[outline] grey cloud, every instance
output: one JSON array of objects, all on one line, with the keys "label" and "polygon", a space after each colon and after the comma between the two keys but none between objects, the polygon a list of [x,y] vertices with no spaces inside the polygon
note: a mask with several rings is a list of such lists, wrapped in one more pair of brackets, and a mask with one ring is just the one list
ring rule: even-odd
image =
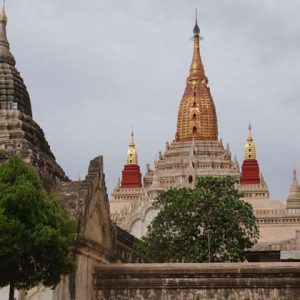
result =
[{"label": "grey cloud", "polygon": [[123,167],[131,126],[134,126],[140,163],[143,170],[147,162],[152,163],[159,150],[164,150],[165,142],[174,139],[176,127],[177,111],[184,88],[192,53],[192,44],[190,40],[194,19],[194,8],[199,7],[201,32],[204,37],[201,47],[203,60],[217,109],[220,135],[225,143],[229,142],[232,152],[242,161],[248,123],[251,119],[261,169],[275,198],[285,199],[291,179],[291,168],[294,160],[300,168],[299,150],[300,146],[299,131],[299,72],[300,68],[299,51],[300,46],[298,13],[300,8],[300,1],[293,0],[277,2],[256,0],[252,1],[229,0],[225,1],[178,1],[137,0],[121,1],[37,0],[7,2],[9,21],[8,33],[12,51],[17,61],[17,66],[23,77],[31,95],[34,118],[42,127],[58,161],[71,178],[85,175],[89,160],[96,155],[103,153],[107,183],[110,191],[114,186]]}]

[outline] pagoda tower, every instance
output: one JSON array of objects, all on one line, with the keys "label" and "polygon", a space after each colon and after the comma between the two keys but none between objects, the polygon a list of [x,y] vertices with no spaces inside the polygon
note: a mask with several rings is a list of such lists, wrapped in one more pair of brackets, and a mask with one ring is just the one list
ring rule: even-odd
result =
[{"label": "pagoda tower", "polygon": [[[183,187],[194,188],[197,176],[213,176],[217,177],[232,176],[237,180],[236,188],[243,194],[243,199],[251,204],[258,221],[260,233],[260,241],[265,242],[275,241],[276,246],[281,241],[295,236],[295,223],[300,229],[299,214],[294,208],[300,208],[300,190],[295,171],[286,206],[284,202],[270,198],[268,187],[263,177],[260,173],[259,166],[256,156],[256,150],[250,126],[243,159],[242,174],[236,157],[232,158],[229,146],[224,147],[222,141],[218,136],[218,126],[215,105],[208,84],[200,54],[200,30],[196,19],[195,25],[193,29],[193,52],[192,61],[187,78],[184,92],[179,106],[175,138],[171,143],[167,142],[164,151],[159,151],[153,167],[147,164],[146,171],[143,181],[143,187],[137,188],[123,188],[120,182],[112,194],[113,198],[110,202],[110,208],[112,219],[119,226],[139,238],[147,234],[147,227],[158,213],[158,209],[153,205],[155,197],[160,193],[171,188],[179,188]],[[287,227],[291,222],[293,226]]]},{"label": "pagoda tower", "polygon": [[[110,206],[113,220],[124,229],[130,232],[139,238],[146,234],[148,226],[158,212],[153,206],[153,201],[158,193],[173,188],[187,187],[191,188],[195,186],[196,178],[200,176],[232,176],[238,180],[240,176],[239,167],[237,160],[232,160],[231,153],[228,145],[224,148],[222,140],[218,138],[218,127],[215,106],[208,84],[200,54],[200,31],[196,17],[193,33],[193,54],[185,89],[179,106],[175,138],[171,143],[167,142],[164,151],[160,151],[152,169],[148,163],[143,181],[143,187],[138,187],[138,170],[136,166],[128,165],[128,159],[123,171],[122,180],[113,191]],[[134,181],[135,189],[129,186],[129,170],[135,172]],[[129,148],[128,154],[132,153]]]},{"label": "pagoda tower", "polygon": [[127,152],[126,163],[122,172],[121,188],[139,188],[142,186],[141,181],[141,177],[140,168],[138,164],[138,156],[137,152],[135,148],[134,138],[134,134],[132,130],[131,136],[131,140],[129,144],[129,147]]},{"label": "pagoda tower", "polygon": [[298,182],[297,180],[296,169],[294,166],[293,172],[293,176],[292,183],[289,190],[287,202],[287,208],[290,209],[299,209],[300,207],[300,187]]},{"label": "pagoda tower", "polygon": [[14,57],[11,52],[6,32],[7,22],[7,18],[4,5],[0,15],[0,163],[4,163],[10,156],[18,155],[26,162],[35,167],[43,183],[44,188],[48,190],[53,190],[58,182],[68,180],[62,168],[56,163],[55,158],[45,138],[43,131],[33,119],[30,98],[23,80],[15,66],[16,62]]},{"label": "pagoda tower", "polygon": [[251,131],[251,125],[249,125],[248,130],[249,128],[249,132],[246,145],[245,144],[244,156],[244,160],[242,166],[242,172],[240,180],[241,185],[242,184],[260,184],[261,180],[260,179],[259,165],[256,159],[256,148],[253,139]]},{"label": "pagoda tower", "polygon": [[191,63],[189,75],[187,79],[186,86],[179,108],[177,124],[176,141],[191,141],[192,139],[199,140],[208,140],[210,141],[218,139],[218,132],[217,119],[215,107],[208,85],[208,80],[205,74],[200,54],[200,31],[197,20],[197,15],[196,17],[196,22],[193,31],[194,36],[193,38],[194,42],[192,63]]},{"label": "pagoda tower", "polygon": [[259,165],[256,156],[256,148],[252,134],[252,128],[249,123],[247,141],[245,145],[244,152],[244,158],[242,166],[242,173],[241,171],[239,190],[243,193],[245,198],[258,198],[262,199],[265,198],[269,198],[269,191],[266,183],[263,177],[260,173]]},{"label": "pagoda tower", "polygon": [[[223,145],[222,140],[218,140],[218,128],[216,111],[214,102],[208,84],[208,78],[206,77],[200,53],[200,31],[196,15],[196,19],[193,31],[193,54],[185,89],[179,107],[177,121],[177,127],[175,137],[171,144],[167,143],[164,153],[159,152],[159,159],[157,163],[157,169],[161,184],[163,188],[167,189],[171,187],[182,187],[186,186],[190,187],[194,186],[196,177],[199,176],[224,176],[229,175],[238,179],[240,177],[239,168],[237,161],[232,161],[229,146],[225,149]],[[144,186],[147,187],[151,186],[154,172],[151,168],[147,168],[144,180]]]},{"label": "pagoda tower", "polygon": [[135,149],[134,135],[133,131],[132,131],[129,145],[126,156],[125,164],[123,168],[121,180],[120,177],[117,184],[112,193],[112,199],[110,207],[112,213],[130,205],[133,202],[144,197],[144,190],[142,187],[142,178],[138,161],[138,156],[136,148]]}]

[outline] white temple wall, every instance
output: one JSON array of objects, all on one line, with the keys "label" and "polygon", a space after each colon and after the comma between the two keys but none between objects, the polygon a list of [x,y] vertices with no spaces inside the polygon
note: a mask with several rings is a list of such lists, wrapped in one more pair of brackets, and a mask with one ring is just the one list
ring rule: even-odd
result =
[{"label": "white temple wall", "polygon": [[158,210],[150,206],[146,211],[138,215],[128,222],[128,228],[130,228],[129,233],[140,239],[142,237],[146,235],[148,231],[148,227],[150,223],[151,223],[158,213]]},{"label": "white temple wall", "polygon": [[[41,287],[34,288],[30,290],[25,293],[22,291],[15,291],[15,299],[20,300],[52,300],[53,294],[53,290],[46,288],[41,286]],[[0,289],[0,300],[8,300],[9,292],[9,287],[5,287],[5,288]]]},{"label": "white temple wall", "polygon": [[132,225],[130,230],[130,234],[131,234],[136,237],[140,239],[143,235],[143,223],[141,219],[138,219],[134,221]]},{"label": "white temple wall", "polygon": [[300,228],[300,224],[298,223],[294,224],[288,223],[286,224],[259,224],[260,236],[259,242],[268,242],[281,241],[290,239],[295,238],[296,230]]}]

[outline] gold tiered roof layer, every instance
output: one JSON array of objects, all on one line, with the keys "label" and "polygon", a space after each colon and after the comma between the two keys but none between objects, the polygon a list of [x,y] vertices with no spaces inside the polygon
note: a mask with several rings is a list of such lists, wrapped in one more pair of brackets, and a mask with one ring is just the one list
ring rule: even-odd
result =
[{"label": "gold tiered roof layer", "polygon": [[131,139],[129,145],[128,152],[127,150],[126,163],[128,165],[138,165],[138,156],[137,152],[135,148],[134,138],[134,134],[132,130],[131,137]]},{"label": "gold tiered roof layer", "polygon": [[251,130],[251,126],[250,124],[248,128],[249,132],[246,145],[245,144],[244,157],[245,160],[252,159],[256,159],[256,149],[252,135]]},{"label": "gold tiered roof layer", "polygon": [[200,32],[197,21],[194,28],[194,50],[192,63],[190,69],[190,73],[187,79],[187,85],[182,99],[180,104],[178,116],[177,126],[176,141],[186,141],[194,139],[197,140],[217,140],[218,136],[217,119],[215,107],[208,85],[208,80],[205,74],[200,54],[200,48],[199,44],[200,38],[199,34]]}]

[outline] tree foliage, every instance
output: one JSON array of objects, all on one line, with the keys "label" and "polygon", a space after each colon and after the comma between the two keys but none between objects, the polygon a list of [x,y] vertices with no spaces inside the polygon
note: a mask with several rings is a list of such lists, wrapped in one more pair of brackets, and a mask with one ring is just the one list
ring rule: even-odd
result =
[{"label": "tree foliage", "polygon": [[184,188],[178,189],[171,189],[162,193],[155,199],[154,206],[160,210],[158,214],[148,227],[148,235],[142,238],[135,246],[135,253],[139,256],[155,262],[236,262],[244,260],[244,250],[253,246],[257,241],[259,235],[256,220],[251,205],[242,200],[241,195],[235,187],[235,179],[230,176],[217,178],[213,177],[198,177],[195,189]]},{"label": "tree foliage", "polygon": [[12,157],[8,162],[0,167],[0,279],[0,287],[10,284],[19,289],[29,289],[41,283],[46,286],[53,287],[59,282],[61,276],[69,273],[73,271],[74,265],[72,261],[69,257],[69,250],[70,246],[74,240],[74,225],[69,216],[61,209],[57,200],[54,195],[48,194],[43,191],[41,183],[35,171],[18,157]]}]

